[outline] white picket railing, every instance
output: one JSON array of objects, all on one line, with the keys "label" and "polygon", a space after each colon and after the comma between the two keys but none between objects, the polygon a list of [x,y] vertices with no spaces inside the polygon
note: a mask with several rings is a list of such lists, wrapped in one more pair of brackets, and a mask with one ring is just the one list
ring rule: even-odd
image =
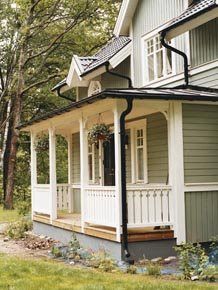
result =
[{"label": "white picket railing", "polygon": [[68,184],[58,184],[57,187],[57,209],[60,210],[68,210],[68,212],[72,212],[72,201],[71,186]]},{"label": "white picket railing", "polygon": [[111,187],[105,186],[106,187],[96,186],[90,186],[86,188],[85,187],[84,193],[85,197],[84,198],[85,202],[84,217],[84,221],[87,223],[92,223],[94,224],[107,226],[116,227],[117,215],[116,208],[116,192],[115,187]]},{"label": "white picket railing", "polygon": [[32,200],[33,212],[44,214],[50,214],[50,202],[49,198],[50,194],[50,185],[48,184],[38,184],[34,186],[32,194]]},{"label": "white picket railing", "polygon": [[155,185],[153,186],[147,186],[143,188],[137,187],[130,187],[127,189],[128,201],[128,227],[142,227],[172,225],[173,223],[173,214],[172,195],[172,191],[170,186]]}]

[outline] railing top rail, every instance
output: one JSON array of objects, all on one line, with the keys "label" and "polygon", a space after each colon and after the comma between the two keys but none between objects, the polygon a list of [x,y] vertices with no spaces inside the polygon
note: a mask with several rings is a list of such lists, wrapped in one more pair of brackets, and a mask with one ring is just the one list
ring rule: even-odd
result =
[{"label": "railing top rail", "polygon": [[127,186],[127,190],[158,190],[162,189],[171,190],[172,188],[172,186],[170,185],[146,185],[142,184],[144,185],[129,185]]},{"label": "railing top rail", "polygon": [[70,184],[66,183],[58,183],[57,186],[72,186]]},{"label": "railing top rail", "polygon": [[33,188],[50,188],[50,184],[37,184],[33,186],[35,187]]},{"label": "railing top rail", "polygon": [[114,186],[105,186],[89,185],[90,186],[86,186],[85,189],[86,190],[91,190],[102,191],[106,191],[110,190],[111,191],[115,191],[116,189],[116,187]]}]

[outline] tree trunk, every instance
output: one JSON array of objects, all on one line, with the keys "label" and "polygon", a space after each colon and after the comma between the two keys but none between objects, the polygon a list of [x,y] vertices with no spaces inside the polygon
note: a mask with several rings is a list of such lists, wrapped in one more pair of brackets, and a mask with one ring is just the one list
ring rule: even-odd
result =
[{"label": "tree trunk", "polygon": [[19,131],[17,128],[20,122],[21,113],[21,109],[22,95],[24,84],[24,72],[23,68],[24,58],[24,46],[22,46],[20,50],[19,62],[18,77],[16,89],[16,93],[11,97],[11,103],[9,123],[7,135],[6,145],[3,160],[3,180],[4,202],[4,209],[13,209],[13,196],[14,188],[15,170],[17,150],[17,143],[19,135]]}]

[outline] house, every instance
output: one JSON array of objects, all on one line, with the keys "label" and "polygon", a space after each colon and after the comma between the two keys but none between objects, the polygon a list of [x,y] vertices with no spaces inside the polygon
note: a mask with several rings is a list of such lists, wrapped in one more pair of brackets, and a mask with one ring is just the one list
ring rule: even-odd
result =
[{"label": "house", "polygon": [[[65,107],[36,118],[20,126],[21,130],[31,132],[32,214],[35,232],[48,235],[66,242],[74,232],[82,245],[96,249],[103,247],[113,256],[119,259],[137,259],[143,256],[149,257],[168,256],[172,254],[174,245],[184,242],[208,242],[212,236],[218,235],[218,64],[218,2],[214,0],[189,1],[185,0],[124,0],[121,7],[114,31],[114,38],[94,55],[89,57],[74,56],[67,77],[53,88],[60,96],[64,96],[66,92],[76,88],[77,95],[76,100]],[[37,184],[37,156],[34,143],[43,131],[49,134],[49,184]],[[68,184],[56,184],[56,135],[63,135],[68,143]],[[112,135],[109,142],[99,141],[97,145],[90,145],[88,141],[88,132],[96,124],[109,124]]]}]

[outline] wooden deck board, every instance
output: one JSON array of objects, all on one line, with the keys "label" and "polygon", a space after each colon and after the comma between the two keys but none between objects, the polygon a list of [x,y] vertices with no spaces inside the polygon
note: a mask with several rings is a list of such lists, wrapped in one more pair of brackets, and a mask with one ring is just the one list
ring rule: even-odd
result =
[{"label": "wooden deck board", "polygon": [[[156,230],[149,228],[132,228],[128,230],[128,241],[131,242],[158,240],[163,240],[170,239],[174,238],[174,231],[169,229],[162,229]],[[59,213],[57,220],[52,221],[52,225],[56,227],[75,232],[82,233],[81,220],[81,214],[69,214]],[[95,237],[113,241],[116,241],[116,230],[115,228],[89,224],[85,226],[84,230],[84,234]],[[49,216],[37,214],[33,216],[33,220],[39,222],[51,225],[50,218]]]}]

